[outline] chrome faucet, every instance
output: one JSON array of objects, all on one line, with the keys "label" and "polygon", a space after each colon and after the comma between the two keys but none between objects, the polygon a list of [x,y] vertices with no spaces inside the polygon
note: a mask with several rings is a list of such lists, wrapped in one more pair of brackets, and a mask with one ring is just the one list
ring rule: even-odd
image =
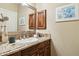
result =
[{"label": "chrome faucet", "polygon": [[22,32],[20,32],[20,39],[25,39],[26,38],[25,33],[27,32],[24,31]]}]

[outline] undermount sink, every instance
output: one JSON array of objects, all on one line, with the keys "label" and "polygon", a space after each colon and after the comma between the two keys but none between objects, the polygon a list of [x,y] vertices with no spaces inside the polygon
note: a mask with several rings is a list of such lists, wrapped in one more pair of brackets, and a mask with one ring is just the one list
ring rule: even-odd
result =
[{"label": "undermount sink", "polygon": [[29,38],[26,38],[21,40],[17,40],[16,43],[27,44],[32,43],[38,41],[38,39],[33,37]]},{"label": "undermount sink", "polygon": [[22,47],[24,45],[20,44],[12,44],[6,43],[1,45],[0,46],[0,53],[8,52],[12,50],[14,50],[19,47]]},{"label": "undermount sink", "polygon": [[11,47],[6,45],[8,44],[3,44],[1,45],[0,46],[0,53],[1,53],[11,50],[9,48]]},{"label": "undermount sink", "polygon": [[7,43],[5,44],[0,45],[0,53],[2,53],[13,50],[18,49],[16,48],[21,47],[25,45],[26,44],[28,44],[38,41],[38,39],[33,37],[29,38],[28,38],[20,40],[16,40],[16,42],[12,44]]}]

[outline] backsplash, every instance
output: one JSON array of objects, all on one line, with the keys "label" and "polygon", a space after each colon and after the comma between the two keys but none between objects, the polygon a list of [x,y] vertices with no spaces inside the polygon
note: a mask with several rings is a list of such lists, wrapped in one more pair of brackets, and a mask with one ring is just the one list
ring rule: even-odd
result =
[{"label": "backsplash", "polygon": [[8,36],[15,36],[17,38],[15,39],[20,39],[21,36],[23,39],[24,34],[25,36],[26,37],[31,37],[35,34],[34,33],[33,31],[28,31],[26,32],[10,32],[9,31]]}]

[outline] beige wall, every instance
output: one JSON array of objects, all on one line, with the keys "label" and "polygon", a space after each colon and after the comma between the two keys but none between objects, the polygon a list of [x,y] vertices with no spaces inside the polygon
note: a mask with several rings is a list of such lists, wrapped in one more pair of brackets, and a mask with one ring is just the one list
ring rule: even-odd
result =
[{"label": "beige wall", "polygon": [[75,21],[73,22],[69,22],[59,23],[55,24],[57,25],[57,30],[58,36],[59,36],[57,41],[61,42],[57,44],[59,44],[58,47],[58,51],[59,55],[79,55],[79,28],[78,24],[79,26],[79,21]]},{"label": "beige wall", "polygon": [[17,7],[18,5],[14,3],[0,3],[0,8],[4,8],[12,11],[17,11],[19,9]]},{"label": "beige wall", "polygon": [[[78,25],[79,25],[79,21],[72,21],[72,22],[61,22],[61,23],[56,23],[56,34],[58,34],[56,35],[56,39],[55,42],[56,42],[56,49],[57,49],[57,53],[58,53],[58,55],[79,55],[79,46],[78,45],[79,45],[79,36],[78,36],[79,35],[79,26]],[[58,7],[59,5],[61,5],[61,4],[58,4],[58,6],[55,7]],[[79,4],[77,4],[79,6]],[[63,5],[63,4],[62,4]]]},{"label": "beige wall", "polygon": [[47,11],[47,29],[45,30],[36,30],[39,32],[47,32],[52,34],[52,56],[54,53],[53,49],[55,48],[55,49],[57,53],[57,55],[79,55],[79,35],[78,37],[79,33],[79,28],[78,24],[79,26],[79,21],[68,22],[56,23],[56,20],[55,22],[56,19],[55,17],[56,7],[58,7],[66,4],[60,4],[62,3],[58,4],[52,4],[54,3],[50,4],[52,3],[48,4],[43,4],[45,3],[41,4],[36,4],[36,6],[38,10],[42,10],[46,9]]}]

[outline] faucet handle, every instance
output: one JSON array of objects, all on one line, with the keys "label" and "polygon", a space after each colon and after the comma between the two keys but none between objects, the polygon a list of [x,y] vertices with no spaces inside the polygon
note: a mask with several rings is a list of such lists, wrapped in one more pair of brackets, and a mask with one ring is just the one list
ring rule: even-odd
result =
[{"label": "faucet handle", "polygon": [[22,38],[20,34],[20,36],[20,41]]},{"label": "faucet handle", "polygon": [[26,37],[24,34],[23,36],[24,40]]}]

